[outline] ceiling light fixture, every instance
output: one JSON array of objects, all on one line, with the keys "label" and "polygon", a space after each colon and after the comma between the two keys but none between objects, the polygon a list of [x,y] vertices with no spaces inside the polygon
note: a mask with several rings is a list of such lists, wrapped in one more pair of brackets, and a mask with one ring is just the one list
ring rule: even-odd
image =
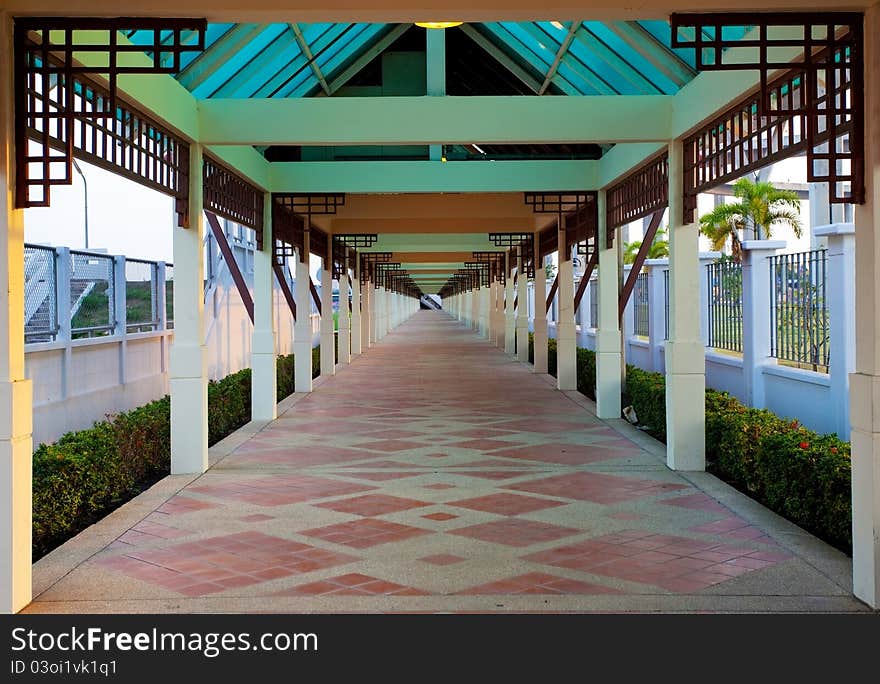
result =
[{"label": "ceiling light fixture", "polygon": [[446,22],[415,22],[415,25],[423,28],[430,29],[443,29],[455,27],[460,25],[464,22],[458,21],[450,21]]}]

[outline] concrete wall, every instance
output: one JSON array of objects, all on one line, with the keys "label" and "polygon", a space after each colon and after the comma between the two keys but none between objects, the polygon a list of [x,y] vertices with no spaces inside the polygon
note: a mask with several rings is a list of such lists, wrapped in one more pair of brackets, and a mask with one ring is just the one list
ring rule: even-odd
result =
[{"label": "concrete wall", "polygon": [[[83,339],[65,339],[62,333],[57,341],[27,344],[25,356],[26,376],[33,381],[33,445],[54,440],[69,431],[86,428],[111,413],[129,410],[166,395],[169,391],[168,378],[169,350],[173,340],[173,329],[161,329],[156,331],[124,334],[119,329],[112,335]],[[205,322],[209,378],[217,380],[250,365],[252,325],[239,293],[224,265],[215,262],[215,270],[206,293]],[[276,327],[276,354],[285,355],[293,352],[293,320],[277,281],[274,294]],[[250,287],[252,281],[246,247],[238,246],[235,251]],[[311,314],[312,346],[318,344],[320,316]]]}]

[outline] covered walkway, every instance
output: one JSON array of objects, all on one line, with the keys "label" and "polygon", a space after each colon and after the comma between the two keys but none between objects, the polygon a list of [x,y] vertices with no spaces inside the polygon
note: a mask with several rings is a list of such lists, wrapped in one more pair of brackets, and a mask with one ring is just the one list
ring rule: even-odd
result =
[{"label": "covered walkway", "polygon": [[147,612],[232,611],[265,612],[430,611],[854,611],[866,608],[851,596],[851,560],[707,475],[667,470],[663,447],[620,420],[597,420],[592,402],[575,392],[558,392],[552,379],[511,358],[445,313],[422,310],[309,394],[297,394],[282,403],[277,421],[251,424],[211,449],[212,466],[204,475],[173,475],[35,564],[34,600],[26,612]]}]

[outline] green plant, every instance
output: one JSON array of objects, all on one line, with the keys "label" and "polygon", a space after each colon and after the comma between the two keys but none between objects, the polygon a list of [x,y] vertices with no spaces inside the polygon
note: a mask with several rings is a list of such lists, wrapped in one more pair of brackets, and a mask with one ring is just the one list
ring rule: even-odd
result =
[{"label": "green plant", "polygon": [[[138,408],[111,416],[88,429],[65,434],[54,444],[40,444],[33,456],[33,551],[35,559],[40,557],[141,492],[170,471],[170,398],[166,396]],[[250,420],[251,369],[245,369],[208,385],[208,419],[209,443],[214,444]],[[294,355],[276,358],[277,396],[280,400],[294,391]],[[313,373],[319,370],[319,355],[313,352]]]},{"label": "green plant", "polygon": [[733,184],[733,192],[738,202],[718,205],[710,212],[700,218],[700,231],[710,239],[713,249],[719,250],[723,248],[729,238],[731,240],[732,254],[735,261],[740,262],[742,258],[740,231],[751,230],[755,239],[765,239],[771,237],[771,227],[775,224],[784,224],[790,227],[797,237],[801,237],[802,229],[800,218],[800,199],[795,191],[778,189],[767,181],[753,181],[747,178],[741,178]]},{"label": "green plant", "polygon": [[[666,230],[657,230],[657,232],[648,250],[647,258],[652,259],[657,259],[664,258],[669,256],[669,245],[666,236]],[[631,264],[635,262],[636,256],[642,245],[642,240],[637,240],[625,244],[623,258],[625,264]]]}]

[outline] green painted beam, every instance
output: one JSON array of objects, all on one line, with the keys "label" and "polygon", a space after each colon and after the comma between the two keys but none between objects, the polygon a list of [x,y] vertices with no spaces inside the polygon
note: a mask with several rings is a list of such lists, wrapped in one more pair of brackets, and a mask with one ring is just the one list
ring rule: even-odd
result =
[{"label": "green painted beam", "polygon": [[592,142],[642,142],[666,140],[670,137],[673,97],[656,96],[518,97],[407,97],[236,99],[215,98],[199,101],[200,137],[207,144],[373,145],[466,144],[542,144]]},{"label": "green painted beam", "polygon": [[[199,124],[197,112],[197,101],[188,90],[172,77],[167,75],[146,76],[139,74],[118,75],[117,82],[119,90],[126,94],[139,108],[152,114],[190,140],[199,140]],[[92,46],[106,44],[109,36],[106,31],[83,30],[74,32],[74,43]],[[117,57],[119,65],[149,67],[153,62],[142,51],[118,53]],[[106,67],[107,59],[104,53],[91,51],[75,52],[72,57],[83,65]],[[117,34],[117,42],[121,45],[132,45],[122,34]]]},{"label": "green painted beam", "polygon": [[589,160],[526,160],[493,162],[487,161],[436,162],[426,161],[328,162],[273,162],[270,170],[272,187],[274,192],[341,192],[360,193],[383,192],[510,192],[572,190],[590,190],[596,187],[600,162]]}]

